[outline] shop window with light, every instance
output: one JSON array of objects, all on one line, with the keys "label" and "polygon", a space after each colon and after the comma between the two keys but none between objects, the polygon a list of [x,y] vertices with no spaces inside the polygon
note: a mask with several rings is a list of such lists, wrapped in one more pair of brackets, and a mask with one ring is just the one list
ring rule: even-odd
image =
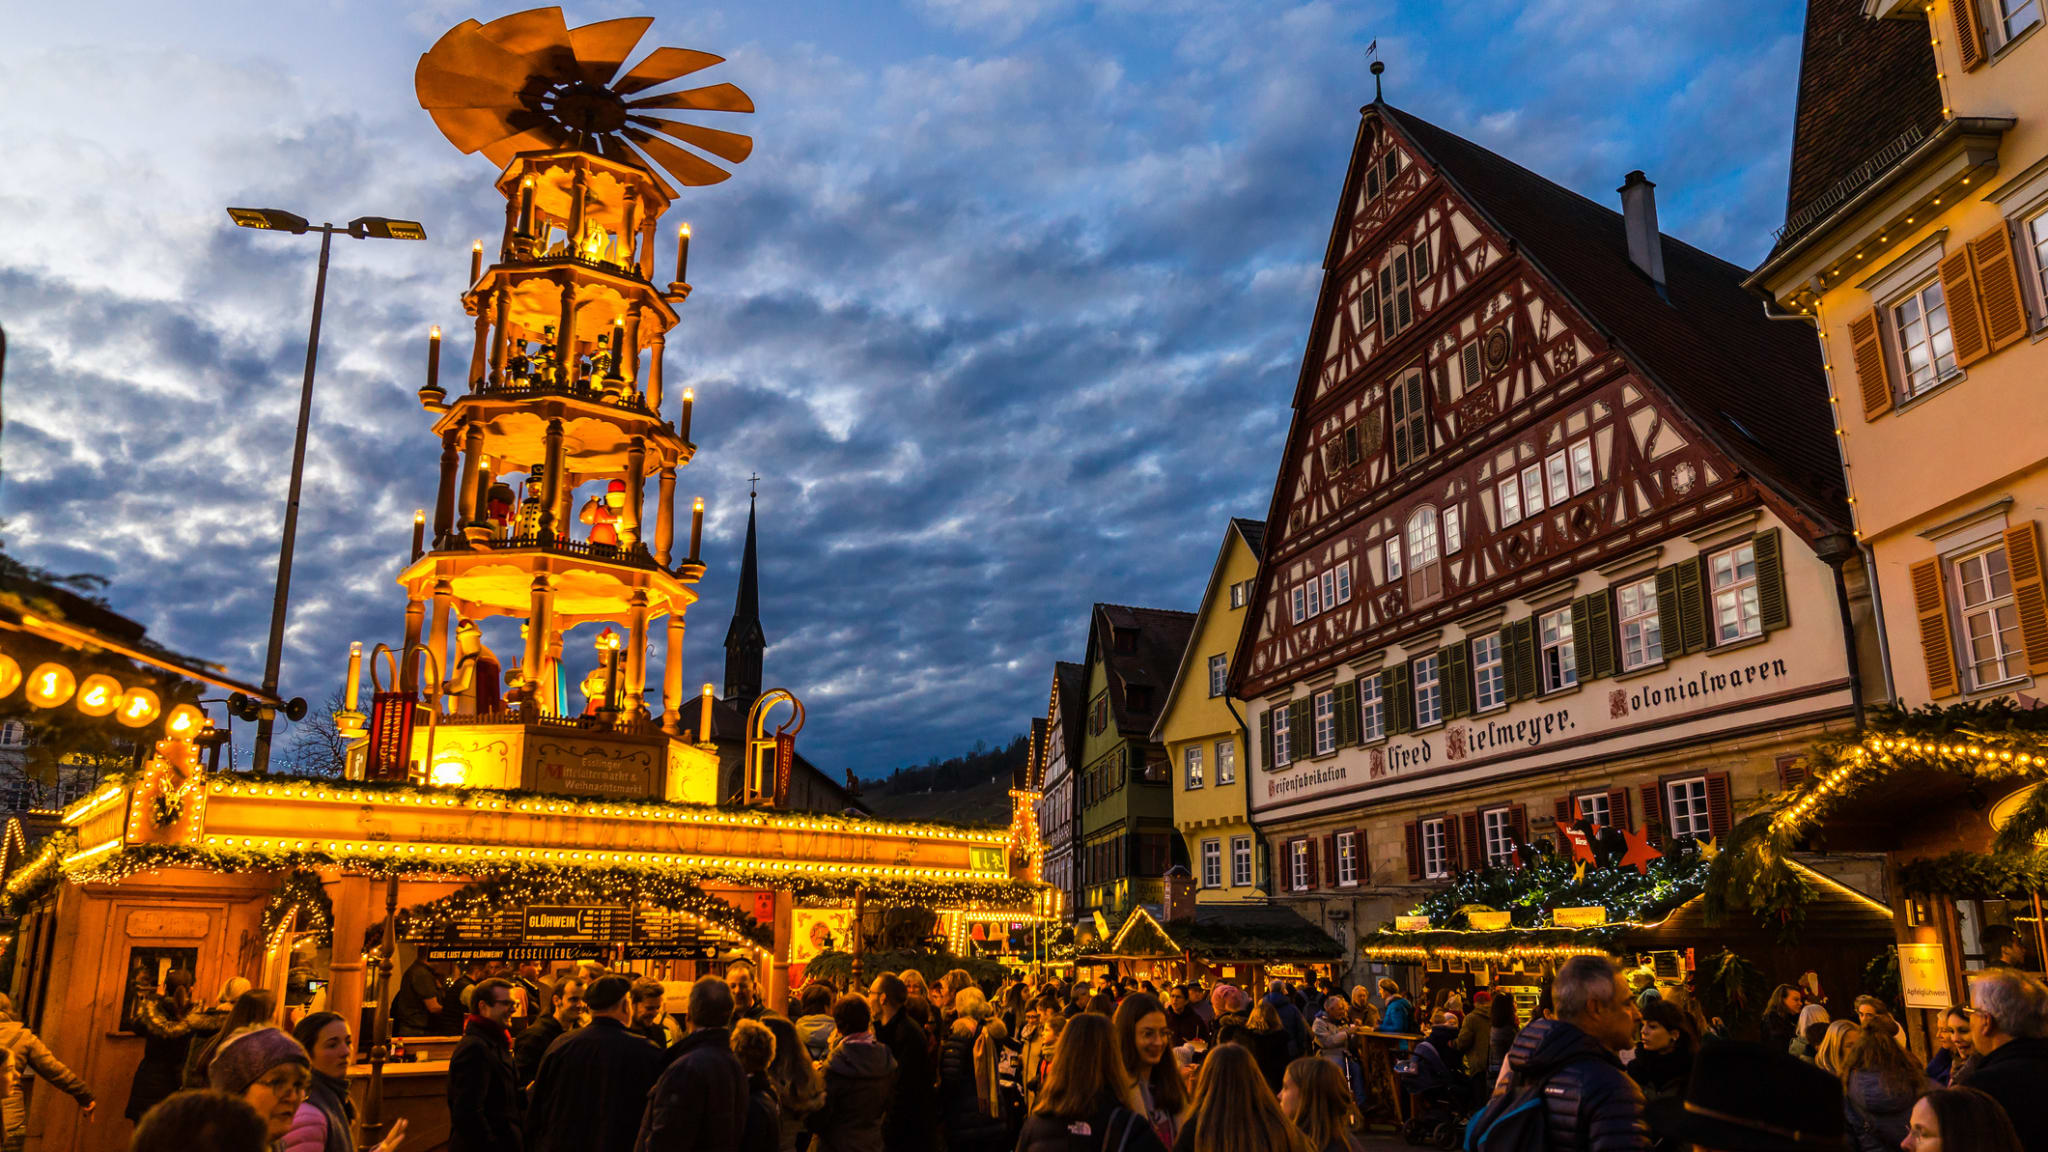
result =
[{"label": "shop window with light", "polygon": [[1622,645],[1622,663],[1624,672],[1660,663],[1662,659],[1660,619],[1654,577],[1619,586],[1615,591]]},{"label": "shop window with light", "polygon": [[1485,712],[1504,706],[1506,702],[1504,661],[1500,633],[1496,632],[1474,638],[1471,642],[1471,659],[1474,681],[1474,701],[1476,711]]},{"label": "shop window with light", "polygon": [[1215,654],[1210,656],[1208,662],[1209,696],[1213,698],[1224,695],[1226,688],[1229,659],[1226,654]]},{"label": "shop window with light", "polygon": [[1359,879],[1359,868],[1357,834],[1349,831],[1336,833],[1333,839],[1335,855],[1335,867],[1337,883],[1342,886],[1355,886]]},{"label": "shop window with light", "polygon": [[1510,808],[1502,807],[1483,811],[1481,818],[1485,861],[1491,866],[1503,868],[1511,866],[1516,846],[1512,828]]},{"label": "shop window with light", "polygon": [[1312,698],[1313,732],[1314,755],[1319,756],[1333,752],[1336,747],[1336,711],[1334,690],[1325,690],[1315,694]]},{"label": "shop window with light", "polygon": [[1521,502],[1519,481],[1512,475],[1498,482],[1497,495],[1499,500],[1501,524],[1507,526],[1519,522],[1523,517]]},{"label": "shop window with light", "polygon": [[1760,635],[1762,630],[1754,544],[1746,542],[1712,555],[1709,562],[1716,644],[1727,643]]},{"label": "shop window with light", "polygon": [[1612,826],[1612,814],[1609,794],[1605,792],[1581,794],[1574,799],[1575,816],[1579,819],[1589,820],[1593,823],[1605,827]]},{"label": "shop window with light", "polygon": [[1216,782],[1220,785],[1227,785],[1235,782],[1235,741],[1230,739],[1219,740],[1215,745]]},{"label": "shop window with light", "polygon": [[1222,853],[1220,839],[1204,839],[1201,845],[1201,881],[1204,888],[1213,889],[1222,887],[1223,879]]},{"label": "shop window with light", "polygon": [[1268,713],[1271,717],[1274,763],[1273,767],[1284,767],[1293,761],[1291,734],[1290,709],[1284,705],[1278,705],[1270,708]]},{"label": "shop window with light", "polygon": [[1904,398],[1910,399],[1931,389],[1958,372],[1942,284],[1937,278],[1922,285],[1891,305],[1889,311],[1902,370],[1900,376]]},{"label": "shop window with light", "polygon": [[1411,664],[1411,682],[1415,705],[1415,724],[1417,728],[1426,728],[1442,722],[1442,688],[1439,666],[1440,656],[1433,652],[1416,658]]},{"label": "shop window with light", "polygon": [[1204,766],[1203,762],[1204,748],[1199,744],[1186,747],[1183,752],[1184,762],[1184,787],[1188,790],[1201,789],[1204,785]]},{"label": "shop window with light", "polygon": [[1567,608],[1540,616],[1539,622],[1540,658],[1542,692],[1552,692],[1577,685],[1578,680],[1573,639],[1572,612]]},{"label": "shop window with light", "polygon": [[1450,876],[1450,865],[1445,823],[1441,817],[1421,821],[1419,827],[1420,842],[1422,850],[1422,871],[1425,879],[1444,879]]},{"label": "shop window with light", "polygon": [[1382,673],[1375,672],[1358,678],[1356,683],[1359,698],[1360,731],[1362,741],[1369,742],[1381,739],[1385,736],[1385,721]]},{"label": "shop window with light", "polygon": [[1250,887],[1254,882],[1252,840],[1247,836],[1232,837],[1231,844],[1232,870],[1232,885],[1236,887]]},{"label": "shop window with light", "polygon": [[1309,852],[1310,846],[1307,840],[1293,840],[1288,845],[1288,853],[1290,888],[1297,891],[1310,889],[1313,885],[1313,878]]},{"label": "shop window with light", "polygon": [[1951,561],[1955,606],[1965,663],[1974,690],[2021,678],[2025,673],[2025,661],[2005,548],[2002,543]]},{"label": "shop window with light", "polygon": [[1664,785],[1667,834],[1674,839],[1703,839],[1711,835],[1707,782],[1704,776],[1668,782]]}]

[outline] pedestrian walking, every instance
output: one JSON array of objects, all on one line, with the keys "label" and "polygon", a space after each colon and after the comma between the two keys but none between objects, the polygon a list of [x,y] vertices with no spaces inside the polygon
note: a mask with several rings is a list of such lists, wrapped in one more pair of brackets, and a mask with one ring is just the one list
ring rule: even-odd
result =
[{"label": "pedestrian walking", "polygon": [[547,1049],[532,1083],[526,1125],[526,1144],[535,1152],[632,1152],[649,1092],[664,1065],[664,1050],[630,1027],[634,983],[623,976],[604,976],[591,983],[581,994],[590,1015],[589,1023],[562,1036]]},{"label": "pedestrian walking", "polygon": [[[761,1021],[773,1035],[775,1050],[767,1075],[776,1095],[779,1134],[777,1146],[780,1152],[798,1152],[799,1144],[809,1146],[805,1122],[824,1102],[824,1083],[797,1026],[786,1017],[770,1014]],[[831,1018],[828,1014],[827,1033],[832,1031]]]},{"label": "pedestrian walking", "polygon": [[1889,1152],[1904,1140],[1913,1101],[1930,1086],[1917,1061],[1898,1043],[1896,1026],[1887,1015],[1880,1014],[1870,1017],[1842,1068],[1846,1126],[1857,1152]]},{"label": "pedestrian walking", "polygon": [[734,1001],[733,1019],[755,1019],[762,1015],[766,1009],[753,965],[745,960],[736,960],[727,965],[724,979]]},{"label": "pedestrian walking", "polygon": [[162,994],[143,999],[134,1022],[144,1038],[144,1051],[133,1077],[124,1115],[131,1121],[139,1121],[150,1108],[179,1089],[195,1023],[191,1000],[192,972],[177,968],[165,974]]},{"label": "pedestrian walking", "polygon": [[450,1056],[446,1087],[450,1119],[449,1152],[524,1152],[523,1122],[525,1102],[512,1055],[512,1039],[508,1024],[515,1004],[510,982],[490,977],[471,990],[473,1011],[464,1018],[461,1038]]},{"label": "pedestrian walking", "polygon": [[1835,1078],[1784,1051],[1753,1043],[1725,1041],[1704,1045],[1697,1054],[1694,1073],[1683,1096],[1656,1101],[1651,1107],[1657,1128],[1689,1146],[1724,1152],[1799,1152],[1846,1149],[1841,1091]]},{"label": "pedestrian walking", "polygon": [[266,1152],[271,1143],[264,1118],[242,1097],[212,1090],[180,1091],[153,1106],[138,1125],[129,1144],[129,1152]]},{"label": "pedestrian walking", "polygon": [[0,1119],[7,1133],[26,1130],[27,1116],[26,1096],[21,1087],[22,1079],[31,1071],[55,1088],[72,1097],[88,1119],[94,1114],[98,1103],[85,1081],[58,1059],[41,1039],[15,1016],[11,998],[0,992],[0,1050],[12,1058],[17,1075],[0,1100]]},{"label": "pedestrian walking", "polygon": [[1262,1000],[1251,1009],[1248,1026],[1251,1050],[1271,1092],[1277,1092],[1284,1076],[1285,1068],[1291,1059],[1289,1055],[1290,1041],[1279,1019],[1277,1010],[1271,1000]]},{"label": "pedestrian walking", "polygon": [[1195,1009],[1189,985],[1182,984],[1174,987],[1170,996],[1166,1011],[1169,1025],[1174,1035],[1176,1046],[1185,1045],[1197,1040],[1207,1041],[1209,1034],[1209,1025]]},{"label": "pedestrian walking", "polygon": [[1972,1043],[1978,1055],[1968,1075],[1968,1086],[1983,1091],[2004,1108],[2022,1144],[2030,1152],[2048,1147],[2048,1094],[2042,1090],[2048,1083],[2048,990],[2032,978],[2012,969],[1993,969],[1974,979],[1970,986]]},{"label": "pedestrian walking", "polygon": [[1278,1098],[1269,1087],[1255,1057],[1240,1045],[1221,1046],[1204,1059],[1188,1120],[1173,1148],[1175,1152],[1322,1152],[1311,1148],[1308,1137],[1283,1113]]},{"label": "pedestrian walking", "polygon": [[523,1088],[530,1086],[547,1051],[558,1038],[582,1025],[586,1016],[586,983],[578,977],[566,977],[550,987],[552,1002],[548,1013],[540,1017],[518,1034],[514,1042],[514,1059],[519,1085]]},{"label": "pedestrian walking", "polygon": [[719,977],[705,976],[696,981],[690,990],[686,1011],[690,1032],[667,1052],[669,1062],[649,1094],[634,1147],[637,1152],[739,1152],[748,1099],[746,1073],[731,1049],[730,1030],[736,1009],[732,987]]},{"label": "pedestrian walking", "polygon": [[1143,992],[1127,996],[1118,1006],[1113,1021],[1124,1069],[1136,1085],[1143,1111],[1163,1144],[1172,1146],[1184,1122],[1189,1103],[1189,1092],[1172,1051],[1174,1035],[1165,1010],[1156,998]]},{"label": "pedestrian walking", "polygon": [[1364,1124],[1350,1086],[1341,1072],[1327,1060],[1310,1057],[1296,1060],[1287,1067],[1279,1100],[1283,1114],[1303,1135],[1311,1152],[1361,1152],[1361,1146],[1353,1132]]},{"label": "pedestrian walking", "polygon": [[[356,1152],[352,1136],[356,1110],[346,1075],[353,1049],[353,1037],[346,1019],[333,1012],[315,1012],[299,1021],[291,1035],[308,1053],[311,1077],[305,1102],[300,1105],[283,1143],[283,1152]],[[367,1152],[397,1152],[403,1142],[408,1122],[402,1117],[395,1120],[383,1141]]]},{"label": "pedestrian walking", "polygon": [[779,1146],[780,1128],[775,1092],[767,1072],[774,1061],[775,1043],[773,1034],[761,1021],[741,1019],[734,1022],[731,1033],[732,1052],[746,1074],[747,1100],[739,1147],[742,1152],[776,1152]]},{"label": "pedestrian walking", "polygon": [[[1604,956],[1574,956],[1560,967],[1550,989],[1558,1018],[1531,1022],[1517,1037],[1506,1058],[1511,1073],[1468,1128],[1468,1146],[1480,1152],[1524,1146],[1525,1124],[1541,1124],[1549,1147],[1583,1149],[1593,1152],[1636,1152],[1650,1148],[1642,1093],[1623,1070],[1617,1053],[1633,1044],[1640,1011],[1612,960]],[[1518,1105],[1541,1099],[1542,1108],[1518,1109]]]},{"label": "pedestrian walking", "polygon": [[221,1043],[229,1036],[245,1028],[258,1026],[270,1022],[275,1014],[275,994],[269,990],[252,988],[242,992],[231,1005],[228,1014],[221,1020],[211,1036],[202,1041],[203,1020],[211,1017],[211,1013],[204,1010],[195,1015],[194,1030],[181,1081],[182,1089],[195,1089],[207,1087],[209,1083],[208,1070]]},{"label": "pedestrian walking", "polygon": [[[910,1015],[911,997],[909,980],[885,973],[872,982],[869,1002],[875,1018],[874,1030],[877,1041],[889,1049],[897,1069],[894,1096],[884,1119],[884,1141],[890,1152],[931,1152],[936,1138],[936,1069],[923,1027]],[[832,1102],[832,1081],[828,1073],[827,1093],[828,1107]]]},{"label": "pedestrian walking", "polygon": [[[1001,1121],[988,1107],[988,1082],[976,1057],[987,1007],[979,989],[964,987],[951,991],[954,1015],[938,1054],[938,1099],[948,1152],[992,1152],[1005,1144],[1006,1134]],[[946,985],[954,985],[950,972]]]},{"label": "pedestrian walking", "polygon": [[845,996],[833,1005],[833,1026],[840,1038],[826,1063],[821,1106],[806,1119],[806,1128],[818,1136],[817,1152],[882,1152],[899,1146],[884,1143],[885,1122],[900,1070],[891,1049],[877,1037],[867,1001],[857,996]]},{"label": "pedestrian walking", "polygon": [[1905,1152],[1941,1152],[1967,1149],[1971,1152],[2022,1152],[2022,1146],[2004,1109],[1986,1093],[1965,1087],[1935,1089],[1924,1094],[1914,1104],[1907,1135],[1901,1145]]},{"label": "pedestrian walking", "polygon": [[1142,1102],[1118,1052],[1114,1025],[1109,1017],[1092,1012],[1076,1015],[1064,1026],[1043,1093],[1020,1134],[1015,1152],[1166,1152],[1142,1112]]},{"label": "pedestrian walking", "polygon": [[288,1033],[271,1026],[253,1026],[233,1032],[218,1049],[209,1072],[211,1088],[241,1097],[253,1106],[266,1123],[267,1139],[274,1144],[281,1142],[293,1126],[298,1109],[306,1101],[311,1080],[309,1057],[303,1047]]}]

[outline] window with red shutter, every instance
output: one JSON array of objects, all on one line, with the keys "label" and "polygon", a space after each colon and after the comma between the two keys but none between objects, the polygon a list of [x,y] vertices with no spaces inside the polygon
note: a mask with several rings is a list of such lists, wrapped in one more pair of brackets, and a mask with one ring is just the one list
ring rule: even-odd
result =
[{"label": "window with red shutter", "polygon": [[1798,787],[1805,782],[1808,774],[1802,755],[1794,754],[1777,756],[1775,763],[1780,789],[1788,791]]},{"label": "window with red shutter", "polygon": [[1724,773],[1708,774],[1706,779],[1710,830],[1717,840],[1728,832],[1732,826],[1732,811],[1728,774]]},{"label": "window with red shutter", "polygon": [[1409,880],[1418,880],[1422,878],[1422,853],[1420,839],[1420,821],[1410,821],[1404,827],[1405,850]]},{"label": "window with red shutter", "polygon": [[1463,826],[1462,843],[1465,851],[1463,866],[1468,869],[1475,869],[1484,866],[1486,846],[1483,837],[1481,815],[1477,809],[1462,816]]},{"label": "window with red shutter", "polygon": [[1320,855],[1318,851],[1319,844],[1315,838],[1311,837],[1304,841],[1307,854],[1307,863],[1306,870],[1307,882],[1303,889],[1312,889],[1317,886],[1320,869]]},{"label": "window with red shutter", "polygon": [[1526,805],[1518,805],[1510,806],[1510,826],[1515,842],[1518,846],[1529,842],[1529,836]]},{"label": "window with red shutter", "polygon": [[1575,815],[1573,799],[1569,796],[1555,800],[1555,818],[1558,823],[1569,824],[1573,822]]},{"label": "window with red shutter", "polygon": [[1337,882],[1337,865],[1335,839],[1334,835],[1326,834],[1322,839],[1322,868],[1320,873],[1324,887],[1335,887]]},{"label": "window with red shutter", "polygon": [[1662,784],[1653,782],[1640,785],[1639,789],[1642,826],[1647,840],[1651,845],[1661,847],[1664,839],[1664,819],[1661,800]]},{"label": "window with red shutter", "polygon": [[1624,788],[1615,788],[1608,792],[1608,803],[1612,825],[1618,829],[1625,830],[1634,827],[1630,819],[1628,790]]},{"label": "window with red shutter", "polygon": [[1443,818],[1442,823],[1445,841],[1444,864],[1447,872],[1454,874],[1462,867],[1463,854],[1460,821],[1456,814],[1451,814]]}]

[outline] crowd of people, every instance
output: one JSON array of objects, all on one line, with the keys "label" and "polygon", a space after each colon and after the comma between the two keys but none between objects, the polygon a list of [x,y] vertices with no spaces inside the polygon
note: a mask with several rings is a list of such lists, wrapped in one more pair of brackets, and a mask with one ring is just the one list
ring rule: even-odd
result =
[{"label": "crowd of people", "polygon": [[[1617,1152],[1659,1149],[1821,1149],[2005,1152],[2048,1148],[2048,988],[2014,968],[1973,974],[1970,1003],[1942,1016],[1939,1052],[1923,1066],[1883,1000],[1860,996],[1834,1020],[1815,979],[1779,987],[1747,1029],[1709,1017],[1684,983],[1662,983],[1598,955],[1569,958],[1529,1005],[1526,988],[1438,989],[1420,1005],[1392,978],[1344,991],[1329,981],[1270,983],[1263,991],[1118,979],[978,982],[959,969],[931,981],[915,970],[880,974],[860,990],[813,983],[773,1006],[746,962],[696,981],[678,1005],[662,983],[593,966],[550,982],[513,972],[428,990],[464,1009],[446,1080],[451,1152],[1359,1152],[1367,1120],[1403,1121],[1482,1152],[1541,1147]],[[348,1069],[355,1041],[346,1019],[321,1011],[278,1030],[268,993],[231,982],[214,1005],[193,1009],[184,978],[143,1014],[153,1043],[129,1103],[136,1152],[354,1152]],[[91,1093],[23,1029],[0,1019],[0,1086],[7,1089],[11,1135],[25,1065],[93,1107]],[[398,1121],[374,1152],[398,1152],[406,1133]]]}]

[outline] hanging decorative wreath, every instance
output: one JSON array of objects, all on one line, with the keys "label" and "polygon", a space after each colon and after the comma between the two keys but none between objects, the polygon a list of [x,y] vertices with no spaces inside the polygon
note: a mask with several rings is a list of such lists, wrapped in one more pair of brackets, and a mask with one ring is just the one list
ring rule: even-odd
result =
[{"label": "hanging decorative wreath", "polygon": [[[333,913],[331,901],[318,875],[306,869],[294,869],[284,876],[266,904],[261,923],[262,935],[269,946],[275,948],[284,942],[283,937],[288,929],[297,933],[313,933],[319,945],[331,945],[333,934]],[[292,914],[295,910],[298,914],[295,923]]]}]

